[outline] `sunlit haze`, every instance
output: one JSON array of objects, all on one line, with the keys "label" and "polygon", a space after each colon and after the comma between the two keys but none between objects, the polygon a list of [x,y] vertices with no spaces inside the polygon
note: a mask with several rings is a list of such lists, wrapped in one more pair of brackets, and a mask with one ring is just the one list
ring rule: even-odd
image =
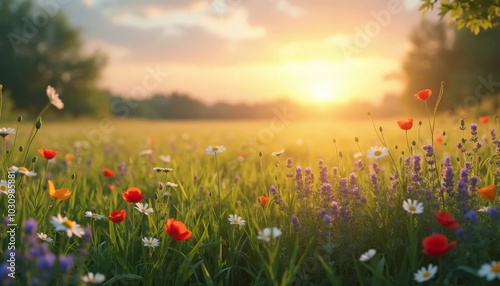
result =
[{"label": "sunlit haze", "polygon": [[[399,94],[404,84],[394,76],[388,81],[388,75],[398,75],[400,63],[409,47],[409,32],[423,19],[416,0],[351,1],[233,0],[179,0],[171,1],[149,0],[144,1],[122,0],[81,0],[62,5],[62,9],[66,11],[72,24],[82,28],[87,52],[100,50],[108,55],[108,63],[100,81],[101,86],[123,96],[142,97],[160,93],[182,92],[208,103],[219,101],[250,103],[284,98],[303,103],[343,103],[353,100],[365,100],[377,103],[387,94]],[[427,19],[435,19],[436,15],[425,15]]]}]

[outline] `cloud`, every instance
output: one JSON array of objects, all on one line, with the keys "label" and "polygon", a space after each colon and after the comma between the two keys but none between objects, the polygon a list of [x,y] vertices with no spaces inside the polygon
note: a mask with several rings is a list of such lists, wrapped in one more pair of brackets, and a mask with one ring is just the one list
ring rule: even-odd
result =
[{"label": "cloud", "polygon": [[290,16],[296,17],[301,16],[304,12],[302,9],[292,5],[286,0],[278,0],[277,3],[277,9],[289,15]]}]

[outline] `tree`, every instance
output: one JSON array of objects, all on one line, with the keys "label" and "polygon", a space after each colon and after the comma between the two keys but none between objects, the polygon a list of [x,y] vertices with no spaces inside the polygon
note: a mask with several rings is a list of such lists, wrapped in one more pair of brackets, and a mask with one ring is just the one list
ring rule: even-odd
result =
[{"label": "tree", "polygon": [[449,18],[455,20],[456,26],[460,29],[467,28],[475,34],[478,35],[481,29],[486,30],[499,25],[500,9],[500,0],[452,0],[422,0],[423,4],[419,8],[425,12],[433,10],[437,4],[439,7],[439,15],[443,18],[449,14]]},{"label": "tree", "polygon": [[0,42],[0,81],[11,95],[16,109],[24,109],[34,115],[48,101],[44,93],[48,84],[54,86],[66,104],[64,111],[75,115],[92,114],[103,111],[96,102],[107,97],[96,88],[96,82],[106,61],[104,55],[97,53],[90,55],[83,55],[79,31],[69,25],[59,6],[57,1],[44,1],[37,5],[31,0],[2,0],[0,4],[0,34],[3,38]]}]

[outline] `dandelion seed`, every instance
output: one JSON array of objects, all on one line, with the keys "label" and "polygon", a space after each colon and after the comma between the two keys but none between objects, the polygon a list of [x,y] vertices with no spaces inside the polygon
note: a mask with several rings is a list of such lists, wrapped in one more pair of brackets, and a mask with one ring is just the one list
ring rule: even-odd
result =
[{"label": "dandelion seed", "polygon": [[370,260],[376,255],[377,251],[374,249],[369,249],[369,250],[361,255],[359,259],[360,262],[365,262]]},{"label": "dandelion seed", "polygon": [[423,207],[423,203],[416,200],[413,200],[409,199],[403,203],[403,208],[409,213],[414,214],[418,214],[422,213],[424,209]]},{"label": "dandelion seed", "polygon": [[282,233],[283,232],[279,229],[275,227],[271,228],[266,228],[262,231],[259,231],[258,234],[257,239],[262,240],[266,241],[264,242],[269,242],[273,239],[275,239],[281,235]]},{"label": "dandelion seed", "polygon": [[427,268],[423,267],[414,274],[414,278],[416,282],[421,283],[427,281],[431,279],[436,275],[438,268],[438,267],[431,264],[429,264],[429,265]]},{"label": "dandelion seed", "polygon": [[244,220],[240,217],[235,214],[230,214],[229,217],[230,224],[235,225],[244,226],[246,222],[245,220]]},{"label": "dandelion seed", "polygon": [[51,85],[47,86],[46,93],[49,99],[50,103],[60,110],[64,108],[64,104],[59,97],[59,95]]},{"label": "dandelion seed", "polygon": [[145,236],[142,240],[144,244],[144,246],[152,248],[156,247],[160,245],[159,240],[156,238],[154,238],[150,237],[149,239],[146,237]]}]

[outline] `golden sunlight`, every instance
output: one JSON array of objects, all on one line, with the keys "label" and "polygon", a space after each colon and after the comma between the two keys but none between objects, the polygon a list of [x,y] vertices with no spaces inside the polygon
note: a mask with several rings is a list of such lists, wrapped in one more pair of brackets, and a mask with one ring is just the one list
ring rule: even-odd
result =
[{"label": "golden sunlight", "polygon": [[317,83],[314,87],[314,94],[315,100],[321,103],[334,101],[336,95],[332,85],[324,83]]}]

